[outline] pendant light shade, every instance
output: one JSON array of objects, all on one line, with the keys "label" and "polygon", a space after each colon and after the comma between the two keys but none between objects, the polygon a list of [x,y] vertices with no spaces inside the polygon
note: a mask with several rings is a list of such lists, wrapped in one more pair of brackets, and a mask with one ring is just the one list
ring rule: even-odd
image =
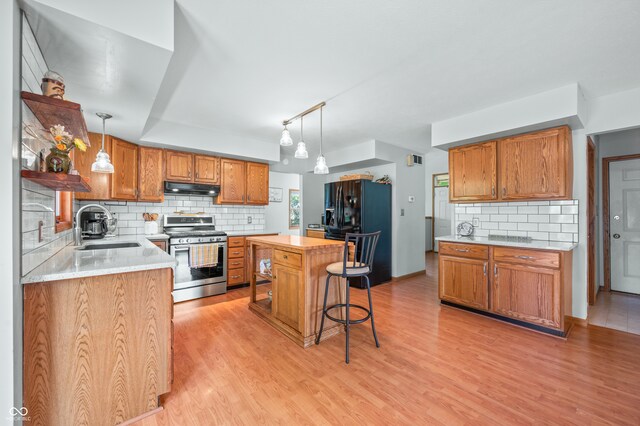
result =
[{"label": "pendant light shade", "polygon": [[317,158],[316,164],[314,168],[314,174],[328,174],[329,170],[327,165],[326,160],[322,153],[323,131],[323,116],[322,114],[323,110],[321,106],[320,111],[320,153]]},{"label": "pendant light shade", "polygon": [[300,142],[298,142],[296,151],[295,152],[294,157],[298,159],[306,159],[308,158],[308,154],[304,140],[303,135],[303,117],[301,117],[301,138]]},{"label": "pendant light shade", "polygon": [[280,145],[283,146],[290,146],[294,143],[287,128],[285,124],[280,141]]},{"label": "pendant light shade", "polygon": [[114,173],[114,168],[107,153],[104,149],[105,131],[105,121],[113,117],[109,114],[105,113],[97,113],[96,115],[100,117],[103,121],[102,144],[101,148],[98,153],[96,157],[96,161],[92,164],[91,169],[92,172],[103,173]]}]

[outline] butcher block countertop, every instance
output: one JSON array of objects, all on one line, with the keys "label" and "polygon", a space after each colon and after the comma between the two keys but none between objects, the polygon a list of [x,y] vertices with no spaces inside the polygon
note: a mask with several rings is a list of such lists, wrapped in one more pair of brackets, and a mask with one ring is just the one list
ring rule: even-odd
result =
[{"label": "butcher block countertop", "polygon": [[278,246],[285,248],[292,248],[302,250],[310,250],[335,246],[344,246],[344,241],[330,240],[309,237],[286,235],[277,235],[273,236],[264,236],[248,237],[247,242],[263,243],[271,245]]}]

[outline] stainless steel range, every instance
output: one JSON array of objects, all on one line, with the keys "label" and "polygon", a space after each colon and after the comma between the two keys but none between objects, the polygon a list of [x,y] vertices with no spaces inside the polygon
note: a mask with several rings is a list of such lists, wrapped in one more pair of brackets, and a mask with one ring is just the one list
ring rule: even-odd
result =
[{"label": "stainless steel range", "polygon": [[224,232],[216,230],[213,216],[201,214],[172,214],[164,216],[164,231],[169,237],[169,253],[176,258],[177,264],[175,271],[174,289],[173,294],[175,302],[188,300],[226,293],[227,289],[227,275],[226,271],[227,253],[227,236]]}]

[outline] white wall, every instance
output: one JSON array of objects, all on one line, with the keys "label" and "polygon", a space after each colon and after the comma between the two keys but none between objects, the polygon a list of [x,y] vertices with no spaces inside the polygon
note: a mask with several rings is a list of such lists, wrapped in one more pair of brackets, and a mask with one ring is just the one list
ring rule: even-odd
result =
[{"label": "white wall", "polygon": [[426,191],[425,200],[425,216],[432,216],[433,202],[433,185],[432,178],[434,174],[448,173],[449,169],[448,162],[448,151],[435,148],[433,148],[425,154],[424,158],[425,180]]},{"label": "white wall", "polygon": [[598,258],[598,285],[604,285],[604,272],[603,241],[602,236],[604,235],[603,220],[603,210],[602,163],[602,159],[609,157],[633,154],[640,154],[640,129],[633,129],[624,131],[610,133],[599,136],[597,140],[598,158],[598,190],[597,194],[598,206],[598,249],[597,260]]},{"label": "white wall", "polygon": [[588,102],[589,118],[587,129],[589,134],[599,134],[629,129],[640,126],[640,87],[592,99]]},{"label": "white wall", "polygon": [[[289,229],[289,207],[288,198],[290,189],[296,189],[301,190],[301,177],[299,174],[273,172],[269,172],[269,186],[272,187],[282,188],[283,192],[283,197],[282,202],[271,202],[264,208],[265,218],[265,230],[272,232],[277,232],[284,235],[304,235],[304,217],[301,217],[301,227],[298,229]],[[302,209],[302,214],[304,215],[304,209],[305,199],[301,191]],[[317,221],[311,223],[319,223],[319,219]]]},{"label": "white wall", "polygon": [[326,175],[315,175],[311,173],[306,173],[301,175],[301,183],[302,189],[301,193],[302,201],[302,214],[303,230],[307,228],[309,224],[320,224],[324,210],[324,185],[326,181]]},{"label": "white wall", "polygon": [[0,424],[15,424],[9,417],[9,411],[12,406],[21,406],[22,382],[22,291],[19,281],[20,259],[19,172],[18,155],[20,120],[19,106],[20,74],[20,16],[17,2],[13,0],[0,2],[0,138],[3,142],[0,157],[0,198],[4,204],[0,212],[0,223],[5,224],[6,235],[0,253],[0,330],[0,406]]}]

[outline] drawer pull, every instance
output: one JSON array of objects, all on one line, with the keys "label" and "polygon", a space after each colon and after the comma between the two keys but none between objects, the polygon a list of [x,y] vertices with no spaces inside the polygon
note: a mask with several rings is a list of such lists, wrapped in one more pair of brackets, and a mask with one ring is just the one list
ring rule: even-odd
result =
[{"label": "drawer pull", "polygon": [[461,252],[469,252],[469,249],[455,249],[456,251]]},{"label": "drawer pull", "polygon": [[531,256],[521,255],[517,255],[519,256],[515,256],[518,258],[527,260],[534,259],[535,259],[535,258]]},{"label": "drawer pull", "polygon": [[238,279],[241,277],[237,275],[230,277],[233,279]]},{"label": "drawer pull", "polygon": [[487,274],[487,264],[486,261],[483,265],[483,273],[485,277]]}]

